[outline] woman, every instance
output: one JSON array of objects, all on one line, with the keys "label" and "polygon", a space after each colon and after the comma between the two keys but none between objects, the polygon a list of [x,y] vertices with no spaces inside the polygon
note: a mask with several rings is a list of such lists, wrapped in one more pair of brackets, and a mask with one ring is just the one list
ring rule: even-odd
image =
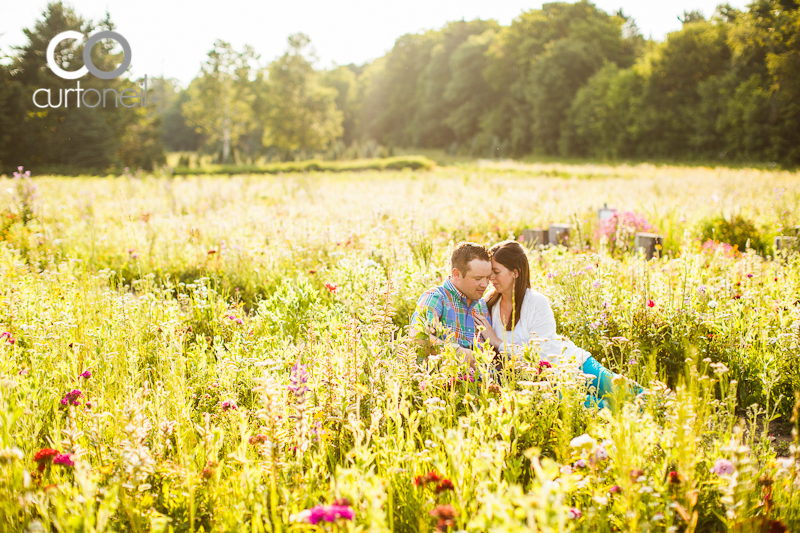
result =
[{"label": "woman", "polygon": [[[605,399],[613,395],[613,379],[617,376],[601,365],[592,355],[556,333],[556,322],[548,300],[544,295],[530,288],[530,269],[524,248],[517,241],[504,241],[493,246],[489,251],[492,261],[492,274],[490,278],[494,291],[486,300],[493,320],[491,324],[483,317],[475,317],[484,329],[482,335],[501,353],[511,354],[521,352],[521,346],[527,344],[530,339],[536,337],[540,340],[540,358],[556,365],[572,359],[582,368],[583,373],[594,376],[591,383],[596,395],[587,398],[587,407],[596,401],[602,407]],[[638,395],[643,389],[635,386],[633,392]]]}]

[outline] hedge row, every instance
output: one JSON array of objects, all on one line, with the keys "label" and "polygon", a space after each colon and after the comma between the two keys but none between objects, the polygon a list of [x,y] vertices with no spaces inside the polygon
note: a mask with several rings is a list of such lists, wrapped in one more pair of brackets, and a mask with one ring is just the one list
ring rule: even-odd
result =
[{"label": "hedge row", "polygon": [[273,174],[293,172],[322,171],[334,172],[375,170],[399,170],[407,168],[414,170],[427,170],[435,167],[435,162],[423,156],[402,156],[398,157],[367,159],[347,161],[330,161],[312,160],[292,162],[275,163],[259,166],[217,165],[199,168],[179,167],[175,168],[174,175],[241,174]]}]

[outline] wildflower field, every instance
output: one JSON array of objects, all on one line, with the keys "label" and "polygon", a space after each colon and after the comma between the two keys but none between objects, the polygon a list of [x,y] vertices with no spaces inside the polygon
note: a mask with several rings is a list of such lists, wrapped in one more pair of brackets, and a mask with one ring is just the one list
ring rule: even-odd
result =
[{"label": "wildflower field", "polygon": [[[800,175],[784,171],[655,166],[476,163],[426,170],[176,177],[168,175],[73,178],[24,175],[0,179],[0,531],[255,531],[493,531],[779,532],[800,530],[796,391],[800,389],[800,253],[775,249],[773,239],[800,226]],[[492,351],[477,349],[478,380],[451,350],[423,358],[407,329],[418,295],[447,276],[451,247],[462,239],[491,244],[552,223],[573,224],[570,245],[530,250],[533,286],[550,298],[560,331],[609,367],[650,389],[642,398],[617,397],[613,410],[584,408],[585,380],[573,369],[540,367],[535,344],[501,373],[490,373]],[[648,260],[632,249],[634,230],[665,235],[661,256]],[[596,213],[606,202],[618,215],[600,224]]]}]

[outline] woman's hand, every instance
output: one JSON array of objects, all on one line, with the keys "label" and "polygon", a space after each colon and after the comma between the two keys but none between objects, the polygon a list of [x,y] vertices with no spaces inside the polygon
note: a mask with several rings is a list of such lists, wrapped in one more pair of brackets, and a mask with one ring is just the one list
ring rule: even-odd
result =
[{"label": "woman's hand", "polygon": [[475,319],[476,327],[483,328],[479,335],[489,341],[494,348],[498,348],[502,342],[494,331],[491,324],[487,318],[482,315],[475,314]]}]

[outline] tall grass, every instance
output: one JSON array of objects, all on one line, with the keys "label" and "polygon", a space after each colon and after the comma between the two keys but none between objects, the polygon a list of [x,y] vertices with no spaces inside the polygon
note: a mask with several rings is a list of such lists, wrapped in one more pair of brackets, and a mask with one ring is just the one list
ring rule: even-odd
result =
[{"label": "tall grass", "polygon": [[[800,527],[796,428],[792,446],[774,428],[797,426],[800,266],[797,256],[765,256],[699,243],[700,222],[709,216],[743,214],[766,232],[780,233],[798,204],[798,176],[782,171],[553,165],[482,166],[421,172],[170,178],[35,178],[38,189],[28,220],[20,218],[19,196],[6,195],[2,209],[0,337],[0,522],[3,530],[86,531],[425,531],[439,529],[478,531],[766,531]],[[581,224],[585,242],[573,249],[553,248],[530,252],[533,284],[551,298],[561,331],[613,369],[650,387],[646,398],[625,398],[622,386],[613,411],[587,409],[581,375],[571,366],[541,371],[534,346],[502,376],[493,373],[489,353],[478,353],[480,379],[473,380],[452,351],[422,359],[405,331],[418,294],[444,277],[450,246],[463,238],[489,243],[520,234],[522,228],[566,220]],[[603,203],[642,214],[666,235],[664,258],[649,260],[612,250],[595,238],[596,211]],[[355,513],[312,525],[305,510],[334,503]]]}]

